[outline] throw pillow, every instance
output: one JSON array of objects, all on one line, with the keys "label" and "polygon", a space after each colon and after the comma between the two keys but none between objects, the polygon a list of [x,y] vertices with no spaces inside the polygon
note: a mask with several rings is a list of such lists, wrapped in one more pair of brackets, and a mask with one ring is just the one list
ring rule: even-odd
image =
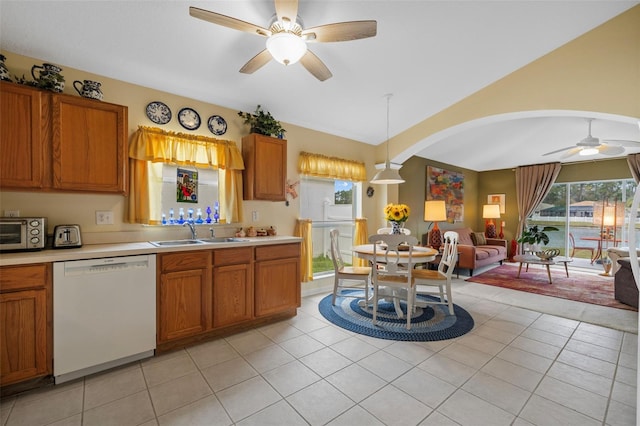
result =
[{"label": "throw pillow", "polygon": [[475,247],[476,246],[486,245],[487,243],[484,233],[480,232],[474,232],[471,234],[471,238]]}]

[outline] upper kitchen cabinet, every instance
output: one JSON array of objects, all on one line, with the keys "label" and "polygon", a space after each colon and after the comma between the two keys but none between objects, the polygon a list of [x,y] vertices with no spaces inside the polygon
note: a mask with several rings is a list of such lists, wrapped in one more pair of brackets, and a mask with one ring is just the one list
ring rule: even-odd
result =
[{"label": "upper kitchen cabinet", "polygon": [[56,189],[72,191],[119,193],[126,194],[127,107],[78,97],[63,95],[52,95],[53,123],[52,145],[53,161],[53,175],[52,186]]},{"label": "upper kitchen cabinet", "polygon": [[0,117],[0,187],[4,190],[22,190],[109,193],[126,194],[128,112],[127,107],[69,95],[52,93],[24,85],[2,82],[0,86],[0,106],[2,113]]},{"label": "upper kitchen cabinet", "polygon": [[45,92],[22,85],[0,82],[0,186],[4,188],[31,189],[43,188],[45,171],[44,153],[47,137],[46,130],[48,106],[48,97]]},{"label": "upper kitchen cabinet", "polygon": [[252,200],[286,201],[285,193],[287,162],[287,140],[252,133],[242,138],[242,150],[245,169],[243,178],[244,200]]}]

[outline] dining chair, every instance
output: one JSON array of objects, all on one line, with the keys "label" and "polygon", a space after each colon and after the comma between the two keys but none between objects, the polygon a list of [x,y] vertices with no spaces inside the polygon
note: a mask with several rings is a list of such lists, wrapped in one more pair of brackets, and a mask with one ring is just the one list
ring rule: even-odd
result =
[{"label": "dining chair", "polygon": [[591,255],[590,257],[591,261],[592,265],[595,259],[595,252],[596,248],[594,247],[582,246],[576,246],[575,241],[575,239],[572,233],[569,233],[569,234],[571,253],[570,257],[574,257],[575,250],[579,250],[590,251]]},{"label": "dining chair", "polygon": [[[459,234],[451,230],[444,233],[444,244],[440,262],[437,270],[421,269],[414,270],[413,275],[415,283],[414,290],[416,295],[426,295],[439,296],[440,302],[427,302],[427,304],[441,304],[448,305],[449,313],[454,314],[452,293],[451,288],[452,273],[456,266],[457,256],[458,252],[457,249]],[[424,287],[438,287],[438,291],[427,289],[425,291]]]},{"label": "dining chair", "polygon": [[387,234],[377,234],[369,236],[369,242],[373,244],[373,265],[372,270],[373,300],[373,316],[372,321],[373,325],[377,325],[377,319],[379,298],[392,299],[394,303],[398,317],[402,319],[403,313],[399,308],[400,300],[406,301],[406,329],[411,329],[411,316],[413,309],[414,292],[413,287],[413,268],[407,266],[412,264],[413,247],[419,242],[414,236]]},{"label": "dining chair", "polygon": [[[383,227],[385,228],[380,228],[377,230],[377,234],[391,234],[392,232],[392,228],[390,227]],[[411,235],[411,233],[410,229],[406,228],[400,228],[403,235]]]},{"label": "dining chair", "polygon": [[[371,267],[349,266],[345,266],[344,262],[342,258],[339,246],[339,231],[335,229],[330,230],[331,252],[331,256],[334,268],[334,284],[332,300],[332,305],[335,305],[336,298],[339,294],[342,297],[360,297],[359,292],[353,295],[341,292],[340,289],[362,289],[364,286],[364,293],[365,301],[369,301],[369,292],[371,271]],[[345,281],[350,282],[350,285],[345,283]],[[359,283],[353,283],[354,281]]]}]

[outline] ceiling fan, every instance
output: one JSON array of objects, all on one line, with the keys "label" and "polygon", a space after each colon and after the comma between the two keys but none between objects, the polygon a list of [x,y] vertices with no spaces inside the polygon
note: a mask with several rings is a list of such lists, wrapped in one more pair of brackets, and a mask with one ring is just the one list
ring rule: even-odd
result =
[{"label": "ceiling fan", "polygon": [[251,59],[239,71],[250,75],[273,59],[285,65],[290,65],[300,61],[303,66],[320,81],[324,81],[331,77],[331,73],[324,63],[313,53],[307,49],[307,43],[318,42],[332,42],[356,40],[375,36],[377,31],[377,24],[376,20],[352,21],[328,24],[305,29],[301,20],[297,15],[298,9],[298,0],[275,0],[275,14],[268,28],[263,27],[221,14],[194,7],[188,8],[191,16],[219,25],[234,29],[251,33],[267,38],[266,48]]},{"label": "ceiling fan", "polygon": [[587,156],[599,154],[613,156],[621,154],[625,152],[625,146],[630,147],[640,147],[640,141],[607,139],[608,140],[593,137],[591,133],[591,125],[594,118],[588,118],[588,136],[581,140],[574,146],[567,147],[543,154],[545,156],[567,151],[561,158],[566,158],[578,154],[582,156]]}]

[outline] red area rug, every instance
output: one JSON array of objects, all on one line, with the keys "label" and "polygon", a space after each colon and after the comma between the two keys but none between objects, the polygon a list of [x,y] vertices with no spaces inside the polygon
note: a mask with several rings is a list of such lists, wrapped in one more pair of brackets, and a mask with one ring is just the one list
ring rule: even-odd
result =
[{"label": "red area rug", "polygon": [[539,265],[531,265],[526,273],[524,265],[519,279],[517,278],[518,266],[504,264],[481,274],[468,278],[467,281],[555,297],[599,305],[637,311],[634,307],[622,303],[614,299],[614,277],[605,277],[594,274],[582,273],[570,270],[568,279],[563,269],[552,269],[551,273],[553,284],[549,283],[546,269]]}]

